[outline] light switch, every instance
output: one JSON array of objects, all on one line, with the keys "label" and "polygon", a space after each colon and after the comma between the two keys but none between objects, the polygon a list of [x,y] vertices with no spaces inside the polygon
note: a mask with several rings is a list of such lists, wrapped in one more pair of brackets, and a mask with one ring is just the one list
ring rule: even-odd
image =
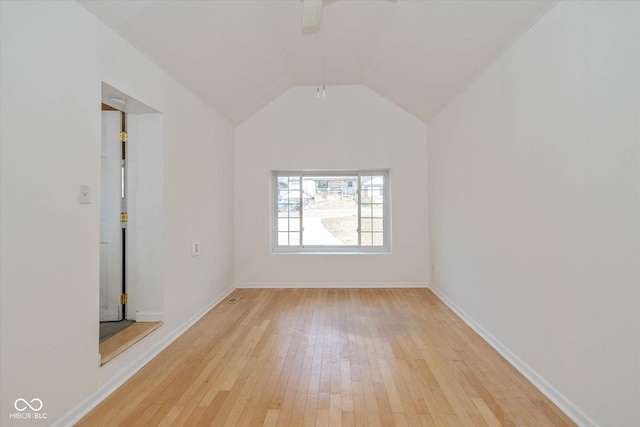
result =
[{"label": "light switch", "polygon": [[79,186],[78,195],[78,200],[79,204],[90,204],[91,200],[91,189],[89,185],[81,185]]},{"label": "light switch", "polygon": [[198,256],[200,253],[200,242],[197,240],[192,240],[192,246],[191,255],[194,256]]}]

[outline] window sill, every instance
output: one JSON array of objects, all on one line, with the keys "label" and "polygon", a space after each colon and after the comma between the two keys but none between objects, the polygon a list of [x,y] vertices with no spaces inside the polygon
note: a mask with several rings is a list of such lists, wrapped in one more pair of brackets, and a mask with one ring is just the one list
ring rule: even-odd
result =
[{"label": "window sill", "polygon": [[276,250],[272,249],[271,252],[272,255],[392,255],[392,250],[376,251],[358,251],[356,250],[338,251],[306,250],[297,250],[293,251],[281,250]]}]

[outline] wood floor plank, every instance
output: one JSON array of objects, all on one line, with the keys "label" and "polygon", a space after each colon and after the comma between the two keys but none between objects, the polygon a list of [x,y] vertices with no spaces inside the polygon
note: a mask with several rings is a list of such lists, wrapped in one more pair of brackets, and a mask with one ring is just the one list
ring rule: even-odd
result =
[{"label": "wood floor plank", "polygon": [[234,304],[219,304],[78,423],[79,427],[110,426],[191,426],[328,426],[565,426],[576,425],[427,289],[238,289],[233,293],[240,299]]},{"label": "wood floor plank", "polygon": [[269,410],[265,418],[263,425],[263,427],[273,427],[276,425],[279,412],[278,410]]},{"label": "wood floor plank", "polygon": [[490,427],[503,427],[499,421],[491,411],[489,407],[486,404],[483,399],[479,398],[472,398],[473,403],[474,403],[480,412],[482,416],[489,426]]},{"label": "wood floor plank", "polygon": [[332,427],[338,427],[342,426],[342,409],[341,405],[342,399],[340,394],[332,394],[330,397],[329,422]]},{"label": "wood floor plank", "polygon": [[330,427],[330,417],[329,410],[318,410],[317,413],[316,423],[316,427]]}]

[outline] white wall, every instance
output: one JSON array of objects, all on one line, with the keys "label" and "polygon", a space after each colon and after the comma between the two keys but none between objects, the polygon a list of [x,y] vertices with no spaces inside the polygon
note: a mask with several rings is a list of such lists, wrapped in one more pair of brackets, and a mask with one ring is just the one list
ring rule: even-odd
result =
[{"label": "white wall", "polygon": [[[425,124],[364,86],[328,87],[327,98],[317,99],[314,87],[294,87],[238,127],[235,131],[235,237],[236,253],[235,274],[237,286],[321,286],[426,285],[428,281],[427,211],[426,132]],[[393,254],[382,255],[356,255],[270,254],[270,171],[276,170],[323,169],[370,169],[391,168]]]},{"label": "white wall", "polygon": [[[48,415],[47,421],[21,422],[21,425],[47,425],[58,419],[66,425],[72,418],[59,418],[77,405],[111,383],[125,378],[144,354],[165,344],[190,320],[233,286],[232,129],[227,122],[75,2],[1,2],[0,7],[0,87],[1,95],[0,130],[0,231],[1,389],[0,424],[6,424],[16,398],[40,398]],[[99,212],[101,80],[164,114],[164,124],[163,271],[164,326],[102,368],[98,365]],[[78,185],[89,184],[93,191],[91,205],[77,204]],[[190,257],[190,241],[195,238],[201,241],[202,251],[200,257]]]},{"label": "white wall", "polygon": [[548,391],[555,392],[567,409],[584,425],[594,422],[602,426],[640,426],[640,282],[639,271],[640,209],[639,205],[640,73],[640,2],[562,2],[550,11],[476,81],[429,124],[429,156],[431,257],[435,267],[434,288],[523,363]]},{"label": "white wall", "polygon": [[[206,107],[204,103],[175,83],[171,82],[166,85],[165,138],[173,143],[165,147],[165,204],[164,208],[165,226],[165,303],[166,321],[178,323],[192,315],[219,295],[233,286],[233,132],[231,127],[223,118]],[[200,256],[191,257],[191,243],[194,239],[200,241],[201,249]]]},{"label": "white wall", "polygon": [[[0,207],[0,325],[1,347],[0,357],[1,399],[0,424],[10,424],[9,415],[17,398],[40,398],[49,417],[54,418],[97,387],[98,298],[99,246],[99,194],[95,191],[100,186],[100,75],[96,47],[97,27],[80,6],[66,2],[21,4],[2,1],[0,5],[0,151]],[[80,184],[89,184],[93,190],[91,205],[77,204],[77,191]]]}]

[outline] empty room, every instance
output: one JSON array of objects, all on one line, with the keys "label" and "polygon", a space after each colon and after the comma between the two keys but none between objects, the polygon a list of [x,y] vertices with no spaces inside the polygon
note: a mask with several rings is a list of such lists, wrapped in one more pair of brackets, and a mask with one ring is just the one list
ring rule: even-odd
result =
[{"label": "empty room", "polygon": [[0,0],[0,426],[17,426],[545,426],[640,427],[640,1],[550,0]]}]

